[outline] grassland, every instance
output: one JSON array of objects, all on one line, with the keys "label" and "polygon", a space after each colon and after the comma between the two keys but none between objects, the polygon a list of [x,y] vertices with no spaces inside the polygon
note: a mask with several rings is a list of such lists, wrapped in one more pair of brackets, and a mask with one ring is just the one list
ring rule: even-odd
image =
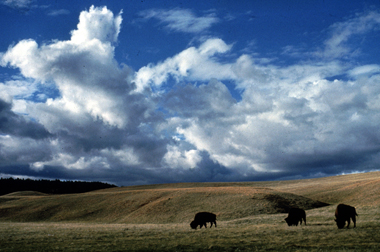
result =
[{"label": "grassland", "polygon": [[[140,186],[115,188],[74,195],[49,195],[33,192],[18,192],[0,197],[0,251],[380,251],[380,172],[366,173],[306,180],[266,182],[226,183],[198,183]],[[357,228],[338,230],[334,222],[334,212],[337,203],[345,203],[355,206],[359,215],[357,221]],[[197,211],[210,211],[217,214],[218,228],[191,230],[189,224]],[[283,219],[287,216],[285,207],[291,205],[307,209],[307,226],[288,227]]]}]

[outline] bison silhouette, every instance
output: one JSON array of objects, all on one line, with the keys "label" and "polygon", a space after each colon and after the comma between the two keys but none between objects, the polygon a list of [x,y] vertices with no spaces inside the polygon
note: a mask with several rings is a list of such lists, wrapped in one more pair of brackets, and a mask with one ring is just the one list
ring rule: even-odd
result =
[{"label": "bison silhouette", "polygon": [[351,218],[354,224],[354,229],[356,226],[356,216],[358,216],[354,207],[344,204],[339,204],[336,209],[335,214],[335,221],[337,225],[338,228],[341,229],[345,226],[346,220],[347,222],[347,228],[349,228],[350,222],[350,220]]},{"label": "bison silhouette", "polygon": [[216,215],[212,213],[206,212],[200,212],[195,215],[194,219],[190,224],[190,225],[192,229],[196,229],[198,226],[199,225],[201,229],[204,225],[206,229],[207,228],[206,223],[209,222],[211,223],[210,229],[214,223],[215,227],[217,226],[216,221]]},{"label": "bison silhouette", "polygon": [[288,217],[284,219],[287,222],[288,226],[294,226],[292,225],[298,226],[298,223],[302,224],[302,219],[304,222],[306,226],[306,214],[304,210],[303,209],[295,208],[291,208],[289,211]]}]

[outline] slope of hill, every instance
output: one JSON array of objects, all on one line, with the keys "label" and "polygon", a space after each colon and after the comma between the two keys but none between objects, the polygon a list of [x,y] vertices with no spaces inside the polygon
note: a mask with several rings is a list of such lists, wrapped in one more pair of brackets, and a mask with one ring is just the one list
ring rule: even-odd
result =
[{"label": "slope of hill", "polygon": [[215,212],[220,220],[225,220],[245,217],[258,214],[286,213],[289,207],[300,207],[306,209],[310,209],[327,205],[321,202],[312,200],[305,197],[289,193],[279,192],[272,189],[249,187],[206,187],[161,189],[131,190],[127,188],[116,190],[99,191],[81,194],[36,196],[28,196],[13,194],[0,197],[0,215],[2,220],[27,221],[84,221],[128,223],[162,223],[187,221],[193,217],[195,212],[202,211],[208,211]]},{"label": "slope of hill", "polygon": [[380,206],[380,172],[369,172],[367,173],[362,173],[329,177],[314,179],[297,180],[289,181],[263,182],[266,187],[285,192],[292,193],[331,204],[344,203],[360,206]]},{"label": "slope of hill", "polygon": [[0,197],[0,221],[65,221],[111,223],[181,223],[190,221],[198,211],[211,211],[218,215],[218,220],[230,220],[262,214],[286,213],[289,207],[299,207],[307,210],[341,202],[348,203],[355,202],[354,206],[380,205],[380,171],[371,173],[357,174],[316,179],[268,182],[219,183],[195,183],[156,185],[112,188],[79,194],[55,195],[45,195],[31,192],[27,193],[14,193],[6,195]]}]

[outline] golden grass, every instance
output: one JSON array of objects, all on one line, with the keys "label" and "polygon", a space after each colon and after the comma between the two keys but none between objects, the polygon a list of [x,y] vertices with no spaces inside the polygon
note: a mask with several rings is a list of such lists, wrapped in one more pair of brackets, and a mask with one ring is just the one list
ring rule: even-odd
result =
[{"label": "golden grass", "polygon": [[[0,251],[164,251],[319,251],[378,251],[380,238],[380,171],[371,173],[357,174],[316,179],[267,182],[221,183],[190,183],[113,188],[80,194],[60,195],[46,195],[34,192],[17,192],[0,197]],[[333,220],[335,208],[338,203],[347,203],[356,207],[358,213],[357,228],[338,230]],[[287,214],[283,212],[285,205],[295,205],[306,209],[308,226],[288,227],[284,220]],[[217,214],[217,228],[192,230],[188,225],[198,211],[210,211]],[[315,208],[321,201],[331,204],[330,206]]]},{"label": "golden grass", "polygon": [[308,226],[288,227],[283,220],[286,214],[264,214],[226,221],[218,221],[218,227],[194,230],[190,229],[188,222],[165,224],[116,224],[49,222],[30,222],[26,223],[10,222],[0,222],[0,251],[379,251],[380,247],[379,243],[380,235],[379,229],[380,219],[377,215],[380,208],[358,208],[359,214],[357,228],[338,230],[333,221],[334,205],[307,211]]},{"label": "golden grass", "polygon": [[348,204],[352,204],[355,206],[364,205],[372,206],[370,205],[376,206],[380,204],[380,172],[369,172],[367,173],[363,173],[347,175],[336,176],[323,178],[302,180],[269,182],[264,182],[268,188],[273,188],[273,189],[285,192],[292,193],[331,204],[336,204],[344,202]]},{"label": "golden grass", "polygon": [[226,220],[240,218],[258,214],[270,214],[282,212],[287,212],[288,206],[295,206],[307,209],[323,206],[322,203],[294,194],[276,191],[272,189],[252,187],[251,186],[235,187],[227,186],[223,187],[204,187],[134,190],[124,189],[100,191],[90,193],[63,195],[35,196],[19,196],[15,194],[0,197],[0,215],[0,220],[23,221],[75,221],[115,223],[176,223],[191,220],[196,212],[203,211],[208,211],[216,213],[219,220]]}]

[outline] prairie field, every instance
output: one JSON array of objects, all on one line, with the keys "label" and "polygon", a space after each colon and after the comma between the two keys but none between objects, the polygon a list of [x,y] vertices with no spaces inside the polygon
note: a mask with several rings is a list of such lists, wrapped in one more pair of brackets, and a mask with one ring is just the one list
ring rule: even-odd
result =
[{"label": "prairie field", "polygon": [[[0,251],[380,251],[380,172],[365,173],[303,180],[260,182],[223,183],[186,183],[112,188],[80,194],[56,195],[48,195],[36,192],[16,192],[0,197]],[[350,228],[338,229],[334,221],[335,208],[339,202],[355,206],[358,214],[356,229],[351,221]],[[217,227],[192,230],[189,225],[195,214],[201,211],[209,211],[217,214]],[[299,207],[306,210],[308,224],[290,227],[284,222],[289,207]]]}]

